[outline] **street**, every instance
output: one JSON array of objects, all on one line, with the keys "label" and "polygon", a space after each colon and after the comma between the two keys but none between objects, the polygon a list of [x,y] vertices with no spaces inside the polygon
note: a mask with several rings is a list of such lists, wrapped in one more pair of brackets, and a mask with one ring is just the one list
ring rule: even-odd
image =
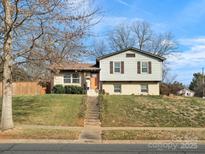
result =
[{"label": "street", "polygon": [[168,145],[156,145],[152,146],[144,144],[0,144],[0,154],[204,154],[205,152],[205,145],[198,145],[193,149],[188,149],[191,148],[187,146],[187,149],[181,149],[181,145],[174,146]]}]

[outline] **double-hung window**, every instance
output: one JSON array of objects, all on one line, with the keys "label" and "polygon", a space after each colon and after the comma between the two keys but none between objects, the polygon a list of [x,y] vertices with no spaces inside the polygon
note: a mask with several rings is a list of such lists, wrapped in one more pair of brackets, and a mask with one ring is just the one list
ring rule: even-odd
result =
[{"label": "double-hung window", "polygon": [[148,62],[142,62],[142,73],[148,73]]},{"label": "double-hung window", "polygon": [[114,72],[116,73],[120,73],[121,71],[121,62],[114,62]]},{"label": "double-hung window", "polygon": [[79,73],[75,73],[71,74],[73,73],[67,73],[69,74],[64,74],[64,83],[80,83],[80,78]]},{"label": "double-hung window", "polygon": [[114,92],[117,93],[121,93],[121,84],[114,84]]},{"label": "double-hung window", "polygon": [[71,74],[64,74],[64,83],[71,83]]},{"label": "double-hung window", "polygon": [[148,93],[148,84],[142,84],[141,87],[141,92],[145,92]]},{"label": "double-hung window", "polygon": [[76,73],[72,74],[72,83],[79,83],[80,82],[79,73]]}]

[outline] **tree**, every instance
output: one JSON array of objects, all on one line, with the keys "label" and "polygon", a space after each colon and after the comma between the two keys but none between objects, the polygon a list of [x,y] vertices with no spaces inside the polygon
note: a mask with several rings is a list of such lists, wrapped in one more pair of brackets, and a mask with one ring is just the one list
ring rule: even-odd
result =
[{"label": "tree", "polygon": [[162,95],[166,95],[173,94],[177,95],[178,91],[182,90],[185,86],[181,83],[177,81],[175,81],[171,83],[161,83],[160,86],[160,92]]},{"label": "tree", "polygon": [[193,78],[190,84],[189,88],[194,91],[196,96],[202,97],[203,95],[203,87],[204,85],[205,86],[204,84],[203,86],[203,78],[204,80],[205,78],[201,73],[194,73],[193,76]]},{"label": "tree", "polygon": [[110,32],[109,36],[109,40],[110,48],[116,51],[117,51],[128,48],[134,46],[135,43],[133,37],[132,39],[131,31],[130,27],[128,25],[122,24],[120,25],[118,25],[114,30]]},{"label": "tree", "polygon": [[[113,31],[110,31],[110,35],[108,39],[108,40],[110,47],[107,48],[109,48],[116,51],[125,49],[131,47],[135,47],[141,50],[147,51],[160,56],[167,56],[177,51],[177,46],[178,46],[177,42],[174,38],[172,33],[170,32],[161,33],[157,33],[153,31],[151,26],[148,22],[142,21],[136,21],[131,24],[121,24],[115,27]],[[166,63],[164,63],[163,70],[163,81],[165,81],[168,77],[169,68],[168,67]]]},{"label": "tree", "polygon": [[[15,66],[13,66],[12,79],[14,81],[30,81],[31,79],[31,78],[27,72],[21,67],[13,65]],[[0,82],[2,82],[3,78],[3,65],[4,64],[0,63]]]},{"label": "tree", "polygon": [[167,33],[159,34],[153,34],[150,39],[151,40],[147,42],[145,50],[147,50],[151,52],[156,55],[162,56],[166,56],[171,54],[175,52],[177,49],[177,43],[174,39],[173,34],[169,32],[165,32]]},{"label": "tree", "polygon": [[110,41],[110,48],[114,50],[120,50],[125,49],[131,47],[135,47],[141,50],[145,50],[153,53],[154,54],[162,56],[166,56],[176,51],[177,47],[177,43],[174,38],[172,34],[173,33],[167,32],[159,34],[153,31],[150,24],[146,22],[142,21],[137,21],[127,25],[125,24],[121,24],[114,28],[114,30],[110,32],[109,43]]},{"label": "tree", "polygon": [[141,50],[145,49],[145,48],[149,41],[150,43],[152,35],[152,30],[149,23],[145,22],[141,22],[138,21],[134,22],[131,26],[132,32],[133,32],[135,37],[134,37],[136,41],[137,47]]},{"label": "tree", "polygon": [[105,55],[108,51],[107,52],[108,49],[107,44],[102,40],[95,40],[92,46],[91,51],[91,55],[94,55],[95,58],[98,57]]},{"label": "tree", "polygon": [[[98,11],[97,9],[90,9],[82,7],[87,1],[83,0],[79,1],[71,0],[72,1],[56,0],[3,0],[0,4],[0,54],[3,65],[3,95],[1,125],[2,130],[13,128],[12,107],[12,78],[13,66],[16,66],[27,63],[44,64],[47,66],[65,59],[69,59],[77,57],[83,49],[82,39],[86,36],[90,28],[93,24],[92,22],[95,15]],[[73,50],[80,52],[73,52]]]}]

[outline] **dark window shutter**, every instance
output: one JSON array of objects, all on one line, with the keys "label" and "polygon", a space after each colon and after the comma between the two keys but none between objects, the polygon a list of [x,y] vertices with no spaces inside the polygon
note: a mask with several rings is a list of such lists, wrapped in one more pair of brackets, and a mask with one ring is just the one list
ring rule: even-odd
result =
[{"label": "dark window shutter", "polygon": [[152,66],[151,61],[148,62],[149,74],[152,74]]},{"label": "dark window shutter", "polygon": [[124,61],[121,61],[121,74],[124,74]]},{"label": "dark window shutter", "polygon": [[140,74],[141,74],[141,64],[139,60],[137,63],[137,73]]},{"label": "dark window shutter", "polygon": [[113,74],[113,63],[114,62],[110,61],[110,74]]}]

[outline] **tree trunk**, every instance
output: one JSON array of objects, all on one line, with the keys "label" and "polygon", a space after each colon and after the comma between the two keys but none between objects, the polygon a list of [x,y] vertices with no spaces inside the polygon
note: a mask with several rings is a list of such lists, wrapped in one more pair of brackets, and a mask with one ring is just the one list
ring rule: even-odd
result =
[{"label": "tree trunk", "polygon": [[3,93],[2,110],[1,125],[1,129],[4,130],[10,129],[14,127],[12,115],[12,26],[11,9],[9,0],[2,0],[3,8],[4,6],[5,16],[5,22],[4,20],[5,28],[4,44],[3,49]]}]

